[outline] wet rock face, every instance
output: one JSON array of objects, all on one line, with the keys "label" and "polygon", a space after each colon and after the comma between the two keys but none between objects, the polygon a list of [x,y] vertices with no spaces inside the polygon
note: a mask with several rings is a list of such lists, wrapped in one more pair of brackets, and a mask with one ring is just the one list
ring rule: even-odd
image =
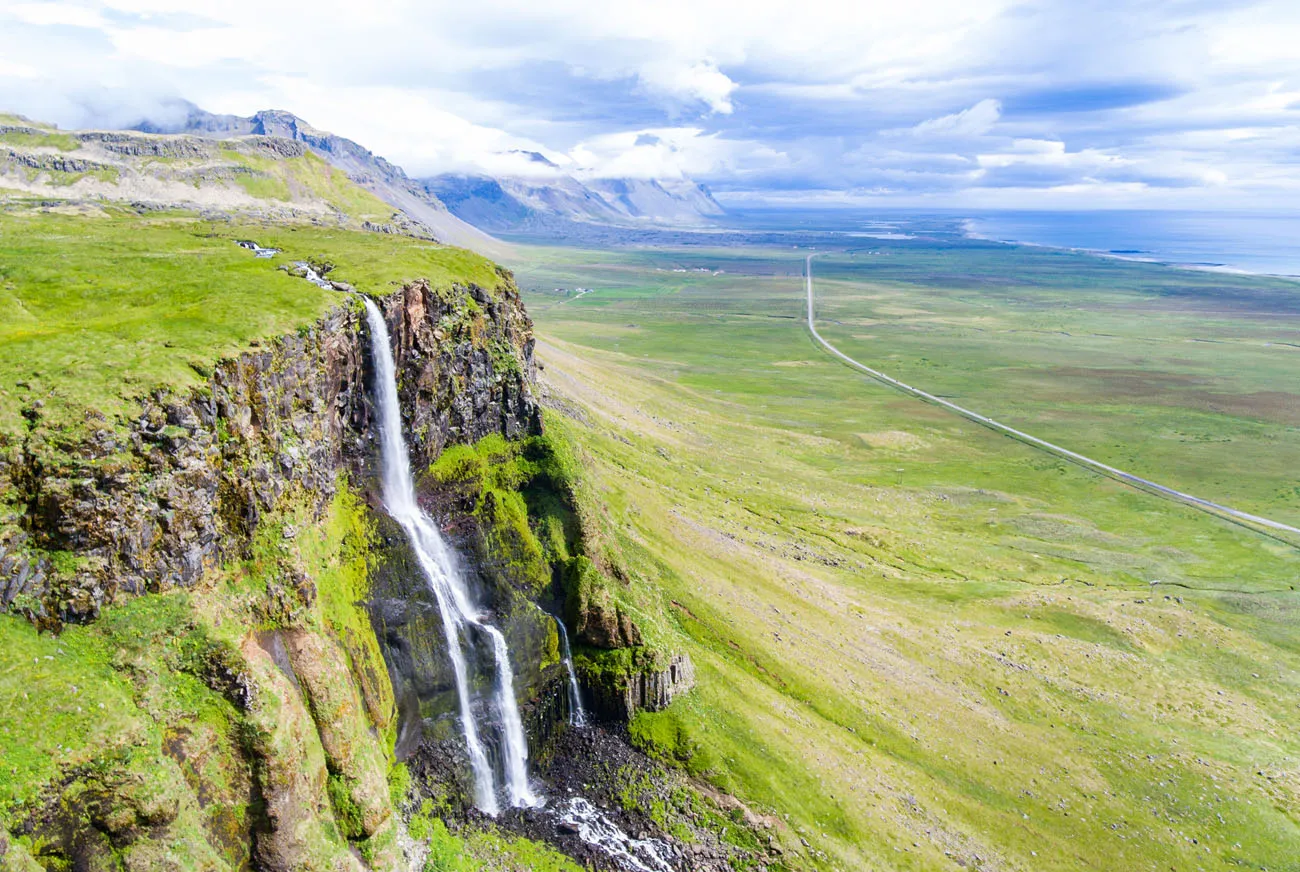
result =
[{"label": "wet rock face", "polygon": [[[398,711],[396,759],[408,761],[422,745],[446,739],[449,747],[461,742],[455,681],[444,640],[444,629],[435,596],[428,587],[403,530],[388,517],[377,517],[378,536],[368,604],[373,628],[388,669]],[[567,718],[566,678],[557,659],[553,619],[536,607],[523,591],[511,587],[484,556],[482,534],[469,519],[459,518],[460,524],[442,531],[459,555],[474,600],[492,610],[493,622],[505,636],[512,658],[517,701],[523,714],[531,753],[538,754],[554,730]],[[480,664],[493,662],[486,637],[475,638],[475,658]]]},{"label": "wet rock face", "polygon": [[[19,609],[42,626],[93,619],[103,605],[140,593],[195,585],[210,571],[243,553],[260,516],[290,490],[312,495],[323,512],[343,474],[365,482],[373,459],[368,349],[360,308],[341,298],[340,307],[312,328],[216,365],[206,385],[188,392],[160,392],[145,400],[140,416],[124,429],[104,423],[74,446],[41,429],[38,410],[33,410],[31,437],[0,462],[0,486],[17,492],[22,517],[0,520],[0,606]],[[532,326],[512,285],[501,291],[456,288],[436,291],[421,281],[381,301],[397,347],[397,366],[415,461],[427,463],[450,442],[475,440],[494,432],[514,437],[538,429],[541,417],[529,387],[534,376]],[[55,567],[41,552],[66,552],[70,559]]]},{"label": "wet rock face", "polygon": [[512,284],[496,294],[470,287],[468,299],[430,288],[426,282],[415,282],[385,302],[385,313],[394,345],[400,396],[408,441],[417,470],[432,462],[447,444],[474,442],[495,432],[512,439],[540,431],[540,409],[530,389],[536,375],[532,326]]},{"label": "wet rock face", "polygon": [[622,674],[585,675],[581,676],[591,698],[593,712],[602,720],[614,722],[627,722],[639,711],[659,711],[665,708],[678,696],[690,690],[695,684],[695,672],[693,664],[688,655],[673,655],[665,668],[640,670]]}]

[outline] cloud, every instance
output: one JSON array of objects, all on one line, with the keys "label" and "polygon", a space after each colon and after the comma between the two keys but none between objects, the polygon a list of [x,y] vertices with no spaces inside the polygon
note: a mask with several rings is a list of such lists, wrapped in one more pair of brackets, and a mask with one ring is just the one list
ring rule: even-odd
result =
[{"label": "cloud", "polygon": [[8,14],[16,20],[25,24],[40,26],[65,26],[96,29],[105,27],[107,22],[97,10],[80,5],[49,2],[15,3],[8,7]]},{"label": "cloud", "polygon": [[730,98],[737,85],[710,60],[705,59],[688,65],[670,61],[649,63],[643,66],[638,73],[638,78],[648,92],[687,102],[701,102],[714,113],[730,114],[734,108]]},{"label": "cloud", "polygon": [[972,137],[987,133],[1001,116],[1002,106],[997,99],[987,98],[966,109],[956,113],[923,121],[910,129],[913,134],[920,137]]},{"label": "cloud", "polygon": [[686,177],[699,178],[722,174],[742,174],[756,166],[772,168],[784,162],[785,156],[761,143],[727,139],[694,126],[620,132],[596,136],[578,143],[567,156],[576,174],[582,177],[607,178],[674,179]]},{"label": "cloud", "polygon": [[0,58],[0,79],[6,78],[17,79],[32,79],[39,78],[41,74],[39,70],[32,66],[7,60]]},{"label": "cloud", "polygon": [[834,190],[902,202],[1024,202],[1040,191],[1044,203],[1203,196],[1205,203],[1289,203],[1300,177],[1300,73],[1293,52],[1300,39],[1300,6],[1280,0],[1090,0],[929,0],[925,3],[806,1],[795,10],[780,0],[550,1],[522,5],[512,0],[393,0],[373,7],[323,0],[308,11],[292,0],[227,0],[201,8],[182,0],[28,0],[0,6],[0,107],[70,126],[123,124],[176,112],[180,97],[215,111],[247,113],[281,107],[362,143],[419,174],[451,169],[534,173],[551,171],[515,151],[539,151],[564,168],[588,174],[692,175],[738,197]]}]

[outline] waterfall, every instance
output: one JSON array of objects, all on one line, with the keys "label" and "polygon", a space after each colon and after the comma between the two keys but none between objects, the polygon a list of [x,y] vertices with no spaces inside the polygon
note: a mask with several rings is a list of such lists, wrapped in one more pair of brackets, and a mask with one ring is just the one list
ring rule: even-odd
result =
[{"label": "waterfall", "polygon": [[560,820],[577,831],[582,841],[599,849],[613,860],[620,868],[634,872],[673,872],[674,867],[667,857],[669,853],[668,846],[656,839],[634,839],[619,828],[588,800],[580,797],[570,799]]},{"label": "waterfall", "polygon": [[579,684],[577,682],[568,635],[565,625],[559,617],[553,616],[557,627],[562,648],[563,662],[567,671],[569,685],[570,705],[570,725],[578,727],[586,726],[586,718],[582,703]]},{"label": "waterfall", "polygon": [[455,555],[443,539],[434,522],[418,505],[404,436],[390,339],[384,318],[373,301],[364,298],[376,372],[375,392],[380,421],[383,499],[388,513],[405,530],[429,587],[436,599],[455,678],[462,728],[474,778],[475,804],[486,813],[494,816],[500,810],[496,775],[486,753],[473,712],[466,649],[472,650],[475,633],[488,635],[496,666],[492,705],[501,726],[506,795],[510,806],[532,806],[539,803],[527,779],[527,746],[513,688],[513,675],[504,636],[485,619],[471,599]]}]

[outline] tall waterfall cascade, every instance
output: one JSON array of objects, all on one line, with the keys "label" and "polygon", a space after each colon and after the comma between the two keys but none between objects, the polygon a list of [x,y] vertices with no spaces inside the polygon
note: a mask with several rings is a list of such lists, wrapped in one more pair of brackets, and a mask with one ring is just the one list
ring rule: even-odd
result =
[{"label": "tall waterfall cascade", "polygon": [[[375,302],[364,298],[375,369],[375,397],[380,426],[383,500],[388,514],[405,530],[428,586],[436,598],[455,679],[463,734],[474,778],[475,805],[487,814],[495,815],[501,810],[502,794],[509,807],[534,807],[540,802],[529,783],[527,771],[528,748],[514,692],[513,674],[505,637],[490,623],[472,598],[455,552],[448,546],[433,520],[418,505],[404,436],[391,343],[387,326]],[[486,637],[494,664],[494,680],[490,707],[495,716],[480,723],[476,717],[469,672],[475,640]],[[503,769],[500,782],[485,748],[483,732],[498,731]]]},{"label": "tall waterfall cascade", "polygon": [[[418,506],[402,422],[390,336],[380,310],[372,300],[364,297],[375,369],[375,396],[381,441],[382,495],[386,511],[405,530],[429,588],[436,598],[455,679],[462,730],[473,773],[476,807],[492,816],[500,814],[503,799],[509,808],[538,807],[545,804],[529,783],[527,771],[528,748],[514,692],[513,674],[506,640],[474,602],[455,553],[446,543],[433,520]],[[618,868],[631,872],[673,872],[668,845],[655,839],[633,839],[587,799],[575,796],[545,812],[577,833],[580,839],[606,854]],[[494,662],[491,715],[477,719],[469,674],[476,640],[484,640]],[[586,725],[565,627],[557,620],[572,697],[572,725]],[[484,733],[495,733],[501,747],[501,777],[490,762],[484,741]]]},{"label": "tall waterfall cascade", "polygon": [[587,720],[574,667],[569,639],[565,625],[559,617],[553,616],[556,624],[561,644],[561,652],[564,665],[567,671],[570,701],[570,725],[577,727],[586,726]]}]

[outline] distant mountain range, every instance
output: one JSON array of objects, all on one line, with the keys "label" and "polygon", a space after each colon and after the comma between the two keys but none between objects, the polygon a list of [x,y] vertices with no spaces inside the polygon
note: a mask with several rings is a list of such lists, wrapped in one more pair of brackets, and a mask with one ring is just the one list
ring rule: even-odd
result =
[{"label": "distant mountain range", "polygon": [[654,226],[700,225],[725,213],[706,188],[687,178],[669,180],[576,178],[537,152],[521,152],[539,171],[534,175],[494,177],[474,174],[447,174],[413,180],[399,167],[353,141],[318,129],[290,112],[266,109],[249,117],[213,114],[192,106],[184,123],[165,126],[143,123],[134,129],[155,133],[187,133],[210,138],[269,136],[299,141],[348,175],[362,187],[429,228],[443,241],[497,255],[501,245],[488,234],[515,231],[563,235],[575,225]]},{"label": "distant mountain range", "polygon": [[541,155],[531,152],[522,154],[538,166],[538,176],[492,176],[472,174],[445,174],[420,180],[426,191],[438,197],[455,215],[473,225],[492,232],[515,231],[562,232],[567,225],[576,222],[617,225],[699,225],[725,213],[705,187],[685,178],[671,180],[575,178]]}]

